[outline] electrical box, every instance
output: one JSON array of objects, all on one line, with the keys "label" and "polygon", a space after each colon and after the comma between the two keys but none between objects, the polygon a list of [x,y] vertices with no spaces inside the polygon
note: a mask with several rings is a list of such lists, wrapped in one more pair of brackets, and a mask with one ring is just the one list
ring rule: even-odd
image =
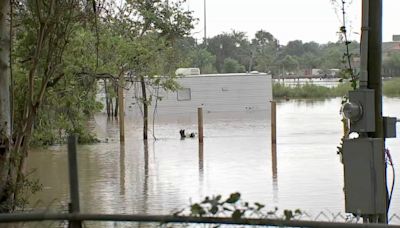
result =
[{"label": "electrical box", "polygon": [[350,127],[350,131],[359,133],[364,132],[375,132],[375,111],[374,94],[374,90],[370,89],[356,89],[358,90],[349,91],[349,102],[354,104],[361,105],[361,115],[359,119],[355,120],[351,120]]},{"label": "electrical box", "polygon": [[356,139],[345,139],[343,143],[344,184],[345,198],[345,211],[348,213],[353,213],[358,215],[367,214],[371,214],[386,213],[386,202],[385,167],[385,159],[383,147],[385,142],[380,138],[358,138]]},{"label": "electrical box", "polygon": [[396,138],[396,128],[397,118],[395,117],[383,117],[384,130],[385,138]]}]

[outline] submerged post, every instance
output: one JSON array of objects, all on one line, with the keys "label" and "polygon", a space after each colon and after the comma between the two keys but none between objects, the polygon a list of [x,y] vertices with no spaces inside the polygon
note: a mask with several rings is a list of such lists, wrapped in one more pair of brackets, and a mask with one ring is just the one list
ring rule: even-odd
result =
[{"label": "submerged post", "polygon": [[[74,133],[68,137],[68,160],[69,174],[70,196],[69,212],[73,214],[77,214],[80,212],[79,193],[78,171],[77,156],[77,151],[76,147],[77,141],[77,137]],[[69,227],[72,228],[81,228],[82,226],[81,221],[70,221],[69,223]]]},{"label": "submerged post", "polygon": [[204,138],[203,131],[203,110],[200,106],[198,109],[198,135],[199,143],[202,144],[203,142],[203,136]]},{"label": "submerged post", "polygon": [[271,101],[271,146],[272,164],[272,168],[273,176],[276,176],[277,172],[277,163],[276,144],[276,105],[276,101]]},{"label": "submerged post", "polygon": [[123,78],[123,74],[121,74],[119,78],[118,85],[118,103],[119,111],[118,109],[119,115],[119,119],[120,137],[120,141],[123,142],[125,141],[125,137],[124,132],[125,134],[124,117],[125,113],[124,112],[124,97]]}]

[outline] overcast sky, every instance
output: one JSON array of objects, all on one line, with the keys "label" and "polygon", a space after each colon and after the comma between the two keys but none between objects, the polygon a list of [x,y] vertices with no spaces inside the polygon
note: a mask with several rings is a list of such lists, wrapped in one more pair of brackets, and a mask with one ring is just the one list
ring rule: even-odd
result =
[{"label": "overcast sky", "polygon": [[[232,29],[246,32],[249,38],[253,37],[255,32],[261,29],[268,31],[272,34],[279,40],[281,44],[285,44],[289,41],[299,39],[305,41],[315,41],[321,43],[338,40],[337,32],[341,24],[341,17],[338,5],[333,5],[330,0],[206,0],[207,10],[207,38],[225,32],[230,32]],[[393,34],[400,34],[400,0],[383,0],[383,41],[391,41]],[[359,39],[358,35],[361,25],[361,0],[346,0],[352,2],[347,11],[352,33],[351,39]],[[202,39],[204,32],[204,0],[187,0],[186,6],[189,10],[194,11],[195,17],[199,19],[198,23],[195,28],[193,34],[197,39]]]}]

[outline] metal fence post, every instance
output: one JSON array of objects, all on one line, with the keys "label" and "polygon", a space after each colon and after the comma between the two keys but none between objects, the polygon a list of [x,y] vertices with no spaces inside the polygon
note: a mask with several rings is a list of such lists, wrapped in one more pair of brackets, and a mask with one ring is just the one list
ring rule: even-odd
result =
[{"label": "metal fence post", "polygon": [[[77,136],[74,134],[68,136],[68,156],[69,174],[70,196],[69,212],[73,214],[79,214],[80,210],[79,195],[78,170],[77,157]],[[69,227],[72,228],[80,228],[83,226],[82,225],[81,221],[69,221]]]}]

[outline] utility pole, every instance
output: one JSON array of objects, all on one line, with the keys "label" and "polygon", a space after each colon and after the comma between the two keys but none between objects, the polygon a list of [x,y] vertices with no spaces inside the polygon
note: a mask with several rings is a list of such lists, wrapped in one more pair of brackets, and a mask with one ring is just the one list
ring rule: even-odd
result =
[{"label": "utility pole", "polygon": [[350,132],[354,132],[358,133],[358,138],[344,139],[343,144],[344,183],[345,197],[345,206],[346,212],[363,217],[365,223],[388,223],[388,218],[387,214],[389,207],[386,176],[385,143],[385,138],[396,138],[396,118],[382,116],[382,79],[381,75],[382,51],[382,0],[362,0],[362,7],[361,59],[359,88],[349,92],[349,102],[343,105],[342,109],[345,117],[350,121]]},{"label": "utility pole", "polygon": [[[368,14],[370,19],[368,29],[369,29],[368,42],[368,58],[367,62],[368,80],[368,88],[374,90],[375,94],[374,98],[375,108],[375,123],[376,127],[375,132],[368,133],[371,138],[378,138],[383,140],[383,144],[380,150],[382,151],[378,154],[383,157],[379,159],[385,161],[385,138],[383,130],[382,101],[382,78],[381,74],[382,56],[382,0],[369,0]],[[380,179],[384,180],[385,199],[384,197],[386,208],[387,208],[387,197],[386,165],[383,165],[383,171],[377,173],[381,175]],[[377,214],[378,222],[383,223],[387,223],[387,210],[386,212]]]}]

